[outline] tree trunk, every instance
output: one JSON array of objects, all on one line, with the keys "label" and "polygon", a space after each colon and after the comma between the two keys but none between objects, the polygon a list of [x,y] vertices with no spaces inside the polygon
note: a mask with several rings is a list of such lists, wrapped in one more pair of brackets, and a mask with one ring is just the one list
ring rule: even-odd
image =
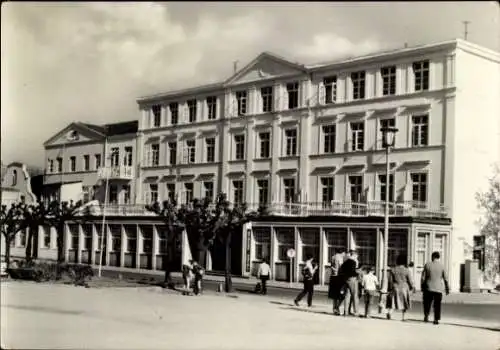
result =
[{"label": "tree trunk", "polygon": [[28,231],[28,235],[26,245],[26,261],[28,262],[32,260],[33,254],[32,255],[33,247],[33,239],[34,237],[33,232],[33,228],[31,227],[29,227]]},{"label": "tree trunk", "polygon": [[12,238],[5,236],[5,256],[6,260],[7,268],[10,268],[10,260],[11,244]]},{"label": "tree trunk", "polygon": [[164,284],[165,287],[173,289],[174,285],[171,274],[173,269],[172,267],[174,259],[175,249],[175,241],[171,242],[166,242],[167,246],[166,249],[167,255],[164,264],[164,269],[165,273]]},{"label": "tree trunk", "polygon": [[225,289],[226,293],[230,293],[232,292],[232,288],[231,267],[231,233],[228,233],[228,235],[225,241],[225,251],[226,255],[225,260]]},{"label": "tree trunk", "polygon": [[64,248],[64,224],[62,224],[57,226],[57,259],[58,263],[63,263],[65,259]]}]

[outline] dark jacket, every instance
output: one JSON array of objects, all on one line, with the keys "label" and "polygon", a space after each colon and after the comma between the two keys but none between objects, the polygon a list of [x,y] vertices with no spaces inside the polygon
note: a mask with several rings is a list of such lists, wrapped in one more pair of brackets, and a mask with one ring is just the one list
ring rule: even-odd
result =
[{"label": "dark jacket", "polygon": [[342,264],[339,270],[339,275],[342,276],[346,279],[350,278],[351,277],[356,277],[358,276],[357,269],[357,264],[355,260],[349,258]]}]

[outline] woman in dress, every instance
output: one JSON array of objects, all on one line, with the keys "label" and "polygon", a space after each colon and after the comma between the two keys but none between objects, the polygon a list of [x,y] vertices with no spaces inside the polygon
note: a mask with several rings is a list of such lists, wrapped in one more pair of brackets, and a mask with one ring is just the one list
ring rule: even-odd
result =
[{"label": "woman in dress", "polygon": [[330,266],[331,272],[329,282],[328,295],[329,299],[333,299],[333,311],[334,315],[340,315],[340,306],[343,300],[344,295],[343,294],[343,289],[345,282],[342,275],[338,275],[338,269],[335,262],[333,258]]},{"label": "woman in dress", "polygon": [[407,259],[405,255],[399,255],[396,260],[396,267],[391,269],[388,276],[389,288],[387,303],[387,319],[391,319],[392,310],[398,310],[402,311],[402,321],[405,321],[405,313],[411,308],[410,293],[414,289],[414,285],[412,279],[409,269],[406,267]]}]

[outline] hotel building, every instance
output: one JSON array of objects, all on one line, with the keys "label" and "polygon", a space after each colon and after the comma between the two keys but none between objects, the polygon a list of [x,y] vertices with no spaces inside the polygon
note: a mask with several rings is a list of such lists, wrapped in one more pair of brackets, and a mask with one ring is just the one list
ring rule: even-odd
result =
[{"label": "hotel building", "polygon": [[[264,257],[270,258],[275,279],[300,281],[300,266],[309,252],[320,260],[319,284],[328,282],[328,265],[335,248],[358,249],[361,264],[375,266],[380,274],[382,266],[384,201],[387,195],[390,201],[389,265],[393,265],[398,254],[404,253],[415,263],[414,274],[417,278],[433,250],[441,251],[454,290],[460,289],[460,266],[466,258],[464,247],[478,230],[475,193],[485,188],[492,164],[500,159],[500,54],[463,40],[452,41],[397,50],[318,65],[302,65],[265,52],[224,82],[138,98],[140,114],[137,130],[108,141],[108,147],[131,147],[131,173],[113,177],[113,185],[122,190],[110,190],[109,197],[118,206],[138,206],[171,198],[186,202],[197,197],[212,197],[219,192],[226,192],[232,203],[247,203],[253,208],[266,203],[275,216],[245,225],[241,242],[241,275],[254,275],[256,264]],[[103,153],[106,133],[81,123],[75,123],[46,143],[48,166],[46,184],[62,183],[60,172],[66,173],[64,183],[78,181],[86,187],[93,187],[99,178],[96,169],[85,167],[94,154]],[[161,267],[161,221],[135,213],[135,218],[122,216],[115,210],[107,237],[120,236],[120,243],[107,250],[123,257],[115,266],[154,269]],[[387,180],[385,155],[380,129],[385,126],[397,127],[395,145],[390,154],[390,175]],[[64,136],[76,129],[85,138],[76,143]],[[297,253],[291,273],[286,251],[293,247]],[[128,231],[132,226],[137,243],[127,250]],[[83,242],[81,228],[76,227],[75,245]],[[126,265],[124,255],[131,253],[136,263]],[[116,163],[110,160],[111,167],[123,166],[121,155]],[[64,144],[65,158],[57,163]],[[73,170],[80,162],[84,165],[81,172]],[[87,236],[95,238],[95,226]]]}]

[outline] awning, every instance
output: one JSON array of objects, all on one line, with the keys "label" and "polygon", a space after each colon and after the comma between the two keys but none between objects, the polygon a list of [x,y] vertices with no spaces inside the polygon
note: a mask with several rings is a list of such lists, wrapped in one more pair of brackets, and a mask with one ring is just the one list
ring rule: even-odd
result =
[{"label": "awning", "polygon": [[336,166],[326,166],[322,167],[316,167],[311,173],[311,175],[330,175],[334,173],[337,168]]}]

